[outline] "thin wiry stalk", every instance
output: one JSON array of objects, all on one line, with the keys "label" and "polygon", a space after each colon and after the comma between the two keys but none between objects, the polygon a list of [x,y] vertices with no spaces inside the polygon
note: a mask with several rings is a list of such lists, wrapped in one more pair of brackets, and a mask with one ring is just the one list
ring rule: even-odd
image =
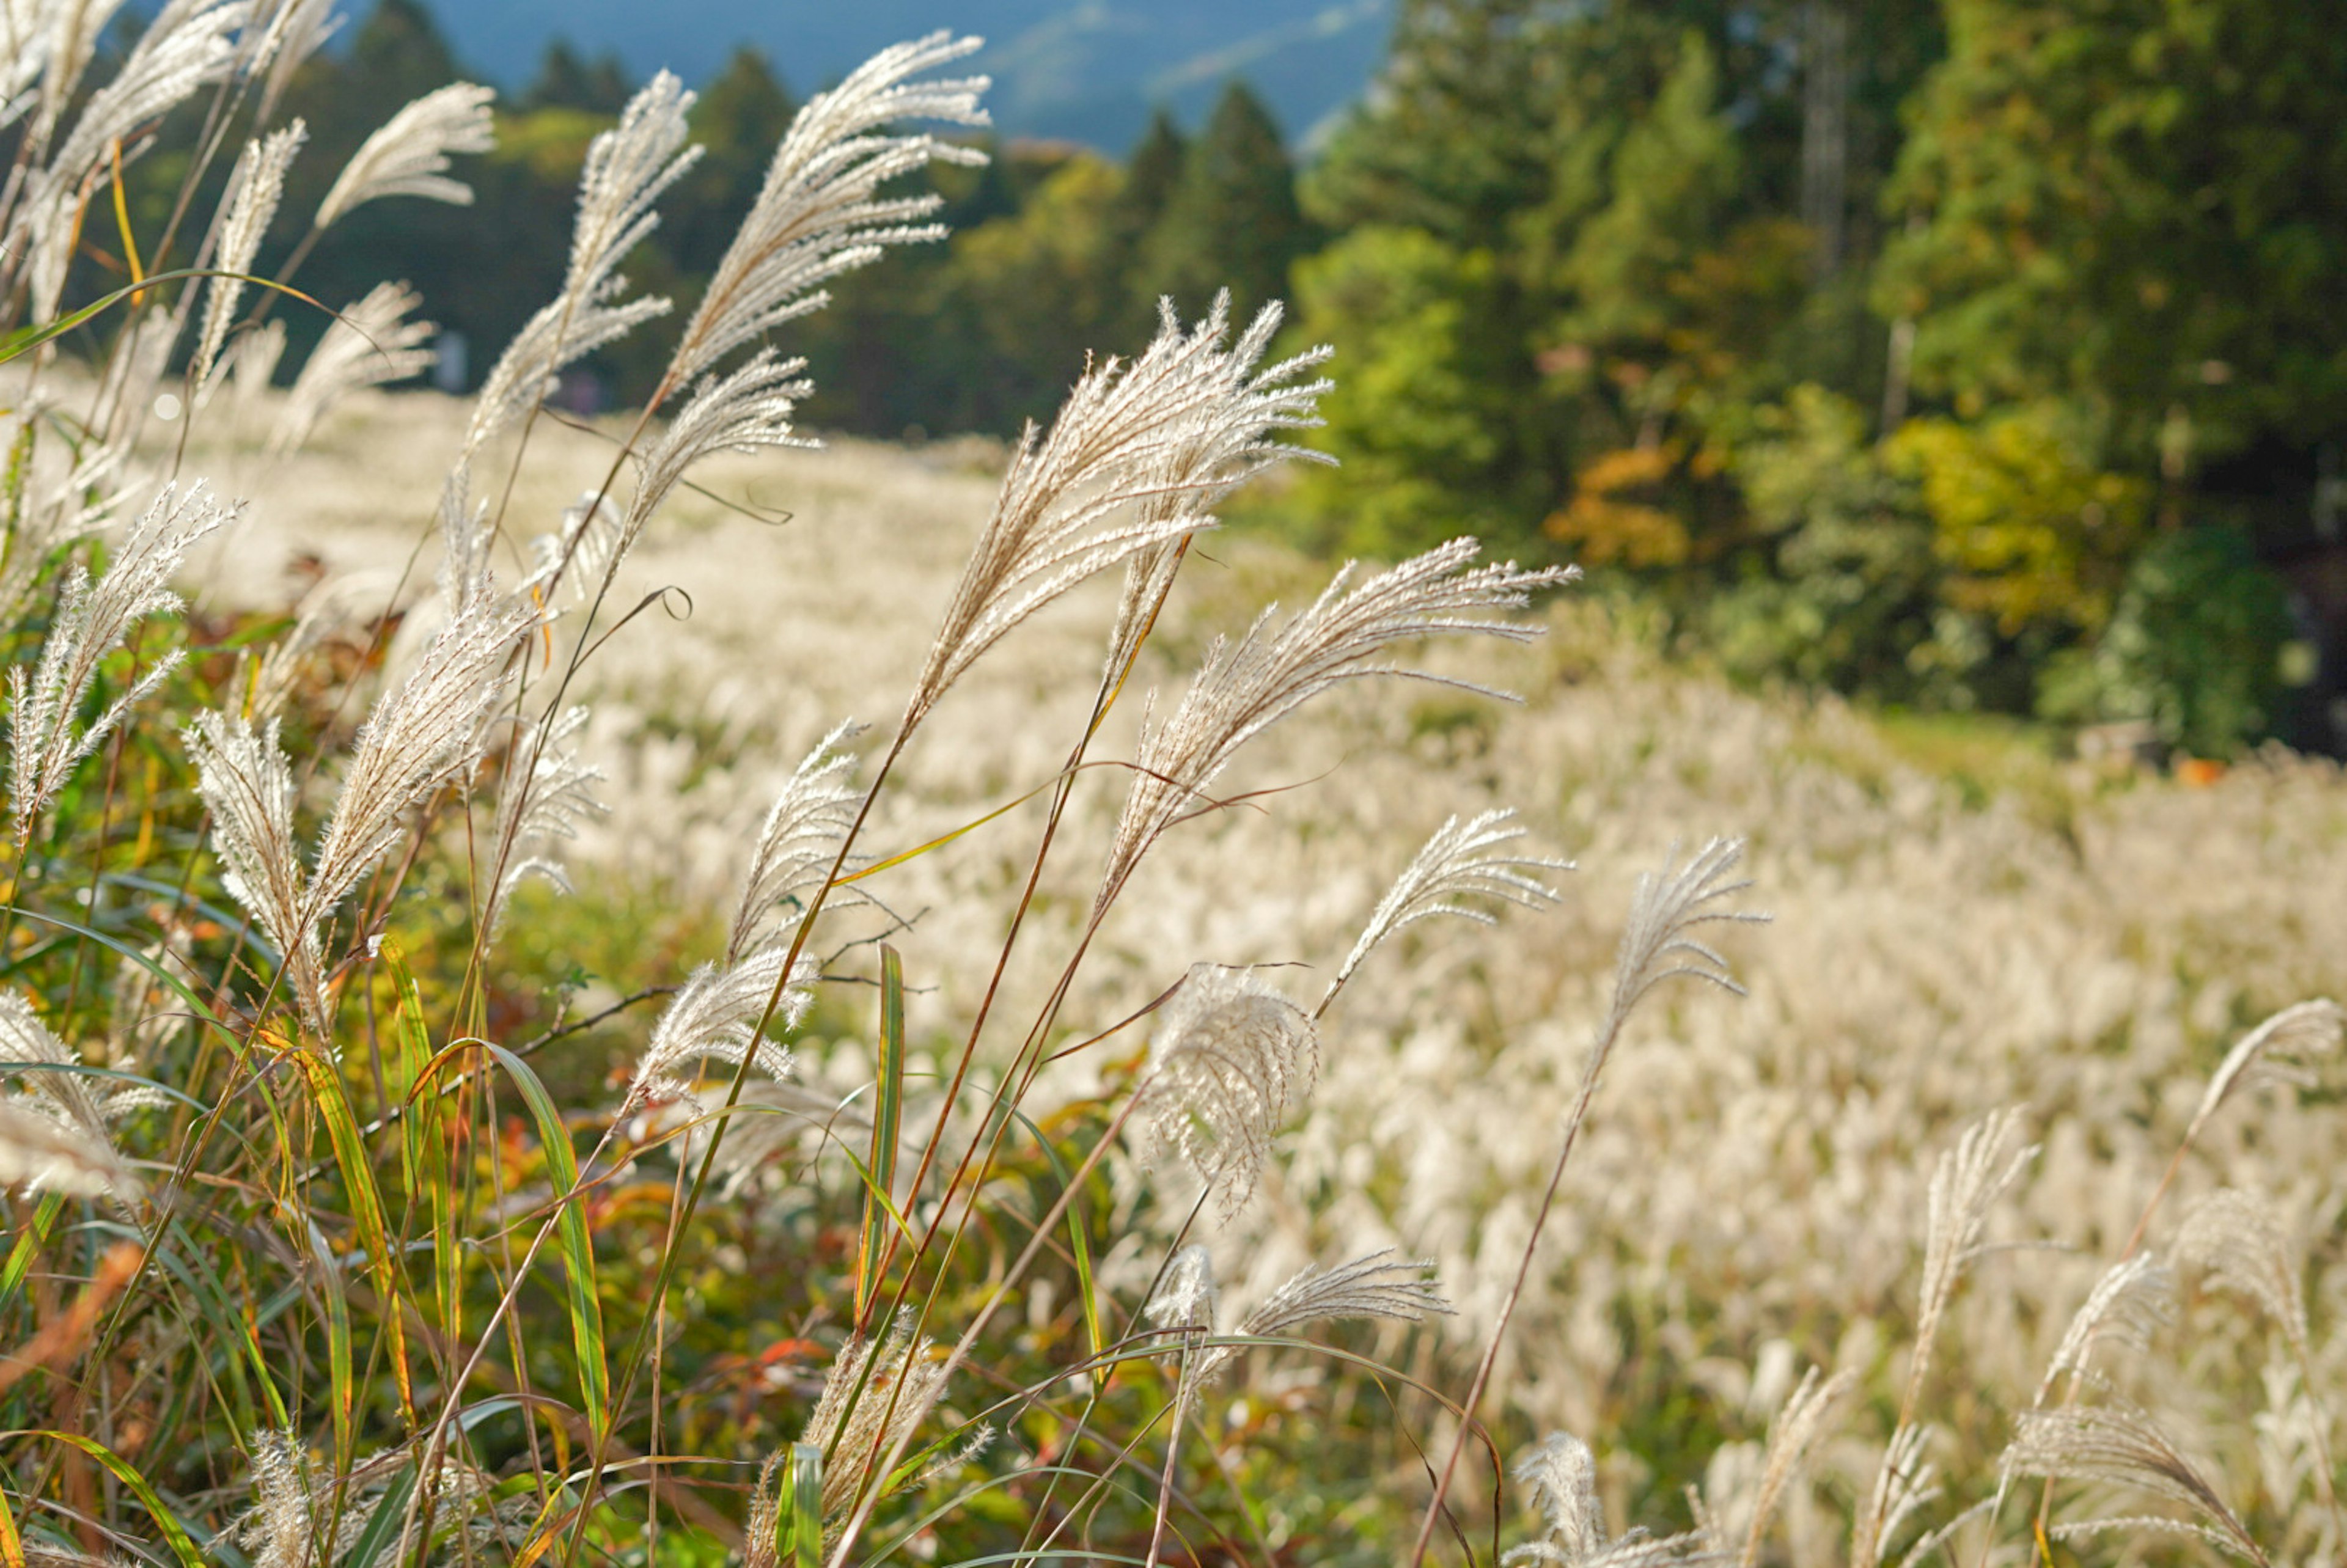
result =
[{"label": "thin wiry stalk", "polygon": [[[1606,1060],[1635,1007],[1655,987],[1674,977],[1696,979],[1742,995],[1722,956],[1691,933],[1708,924],[1765,922],[1767,916],[1720,909],[1717,903],[1748,887],[1748,881],[1727,881],[1743,852],[1741,840],[1714,839],[1676,871],[1645,874],[1639,879],[1618,953],[1613,999],[1592,1047],[1534,1223],[1462,1408],[1471,1414],[1478,1408],[1489,1385],[1508,1327],[1527,1284],[1540,1241]],[[1413,1548],[1409,1568],[1422,1564],[1468,1438],[1469,1420],[1462,1420],[1450,1445]],[[1665,863],[1677,857],[1676,845]]]}]

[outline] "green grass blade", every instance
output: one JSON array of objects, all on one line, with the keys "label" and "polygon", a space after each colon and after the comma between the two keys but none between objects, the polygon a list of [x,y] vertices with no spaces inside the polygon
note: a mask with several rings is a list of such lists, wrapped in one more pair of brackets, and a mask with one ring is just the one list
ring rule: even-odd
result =
[{"label": "green grass blade", "polygon": [[40,1195],[32,1224],[17,1235],[4,1266],[0,1264],[0,1313],[12,1305],[41,1245],[46,1242],[66,1200],[63,1194],[50,1191]]},{"label": "green grass blade", "polygon": [[819,1444],[794,1444],[783,1475],[778,1479],[774,1562],[788,1568],[822,1568],[824,1523],[822,1513],[823,1450]]},{"label": "green grass blade", "polygon": [[347,1471],[354,1453],[355,1380],[352,1333],[346,1292],[340,1267],[324,1236],[313,1226],[310,1233],[311,1248],[320,1276],[328,1341],[329,1406],[335,1436],[335,1460],[338,1471]]},{"label": "green grass blade", "polygon": [[79,1450],[104,1465],[149,1512],[183,1568],[206,1568],[205,1563],[185,1526],[164,1504],[138,1470],[105,1445],[85,1436],[56,1430],[40,1430],[0,1435],[50,1439]]},{"label": "green grass blade", "polygon": [[900,1132],[906,1055],[904,987],[901,956],[892,946],[881,946],[881,1009],[878,1045],[879,1058],[866,1195],[856,1276],[856,1321],[862,1323],[879,1284],[876,1275],[883,1243],[884,1207],[891,1205]]},{"label": "green grass blade", "polygon": [[585,1212],[585,1194],[579,1191],[578,1169],[568,1130],[542,1081],[523,1060],[504,1047],[476,1040],[504,1069],[520,1091],[538,1129],[552,1184],[561,1205],[559,1237],[568,1274],[567,1305],[572,1333],[584,1413],[597,1432],[607,1430],[608,1369],[604,1327],[599,1298],[592,1245]]},{"label": "green grass blade", "polygon": [[395,1478],[350,1548],[336,1560],[341,1568],[369,1568],[392,1542],[404,1524],[409,1498],[418,1476],[413,1460]]},{"label": "green grass blade", "polygon": [[403,1147],[407,1187],[412,1203],[419,1194],[424,1199],[430,1233],[437,1321],[443,1334],[453,1344],[462,1337],[463,1253],[456,1237],[454,1154],[446,1136],[446,1105],[432,1070],[436,1060],[418,986],[397,949],[387,942],[383,951],[395,986],[395,1030],[400,1091],[404,1097]]},{"label": "green grass blade", "polygon": [[325,1124],[374,1284],[384,1299],[385,1329],[404,1409],[413,1409],[412,1385],[406,1354],[401,1307],[404,1296],[384,1209],[361,1131],[342,1082],[338,1068],[322,1054],[303,1049],[295,1054]]}]

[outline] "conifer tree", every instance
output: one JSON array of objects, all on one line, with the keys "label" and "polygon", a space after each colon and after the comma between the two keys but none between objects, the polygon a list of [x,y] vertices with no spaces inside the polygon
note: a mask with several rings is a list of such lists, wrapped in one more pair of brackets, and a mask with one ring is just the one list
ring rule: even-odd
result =
[{"label": "conifer tree", "polygon": [[690,115],[693,138],[705,149],[703,158],[687,177],[675,201],[673,217],[663,219],[666,250],[684,272],[702,275],[712,269],[750,209],[777,144],[786,130],[797,107],[762,51],[744,45],[735,49],[718,76],[709,83]]},{"label": "conifer tree", "polygon": [[1226,87],[1204,131],[1187,152],[1180,181],[1144,245],[1143,275],[1187,312],[1203,310],[1217,289],[1228,286],[1240,320],[1287,292],[1289,265],[1308,248],[1308,234],[1297,203],[1295,176],[1276,124],[1262,101],[1243,83],[1235,80]]}]

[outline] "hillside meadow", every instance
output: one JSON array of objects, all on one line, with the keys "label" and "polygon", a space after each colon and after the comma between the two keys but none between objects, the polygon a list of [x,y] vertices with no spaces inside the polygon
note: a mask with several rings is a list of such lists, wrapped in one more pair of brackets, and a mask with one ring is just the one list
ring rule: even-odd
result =
[{"label": "hillside meadow", "polygon": [[[1378,682],[1337,693],[1258,741],[1214,792],[1225,804],[1172,831],[1097,938],[1061,1010],[1078,1039],[1151,1001],[1196,961],[1255,967],[1313,993],[1386,886],[1447,816],[1514,809],[1536,854],[1570,857],[1554,908],[1412,927],[1402,960],[1365,968],[1327,1025],[1311,1106],[1280,1136],[1253,1204],[1203,1238],[1226,1297],[1257,1302],[1308,1263],[1390,1246],[1428,1260],[1457,1315],[1356,1342],[1457,1396],[1500,1314],[1600,1020],[1635,879],[1719,834],[1748,841],[1743,906],[1771,917],[1713,938],[1746,996],[1695,986],[1656,993],[1610,1061],[1494,1370],[1487,1416],[1509,1445],[1559,1429],[1586,1440],[1610,1527],[1691,1528],[1687,1487],[1729,1532],[1782,1477],[1763,1448],[1806,1368],[1850,1375],[1811,1431],[1802,1477],[1769,1495],[1796,1568],[1844,1563],[1894,1421],[1923,1427],[1911,1452],[1948,1478],[1917,1522],[1946,1522],[1996,1491],[1996,1462],[2089,1290],[2126,1249],[2226,1050],[2276,1009],[2347,992],[2347,787],[2335,765],[2270,750],[2198,784],[2086,766],[2031,732],[1869,715],[1831,700],[1750,694],[1676,661],[1597,583],[1545,594],[1534,643],[1419,650],[1428,670],[1522,695],[1515,705],[1454,686]],[[608,814],[584,824],[568,856],[573,895],[532,894],[506,955],[514,1017],[533,1016],[543,975],[569,970],[579,1015],[715,954],[747,838],[803,753],[842,721],[893,718],[995,493],[1003,453],[979,442],[907,450],[841,440],[817,449],[712,460],[628,559],[610,602],[641,608],[577,688]],[[854,886],[871,901],[844,917],[783,1111],[812,1121],[858,1113],[874,1072],[873,938],[902,950],[917,1108],[981,995],[1084,699],[1116,597],[1095,583],[1020,630],[920,733],[865,835],[874,859],[935,846]],[[2337,1550],[2313,1460],[2347,1381],[2341,1063],[2321,1060],[2313,1090],[2248,1089],[2198,1132],[2146,1236],[2164,1256],[2196,1204],[2225,1187],[2263,1194],[2302,1273],[2308,1354],[2188,1266],[2137,1348],[2105,1351],[2096,1385],[2180,1429],[2279,1562]],[[436,486],[465,408],[432,395],[358,395],[295,457],[270,461],[233,426],[198,430],[187,463],[267,498],[207,545],[188,574],[200,613],[281,612],[322,576],[382,605],[428,597]],[[1390,1413],[1323,1428],[1377,1386],[1334,1367],[1266,1349],[1257,1377],[1198,1419],[1229,1468],[1270,1451],[1252,1521],[1265,1551],[1364,1562],[1399,1549],[1450,1418],[1404,1388]],[[1239,633],[1265,602],[1308,603],[1328,569],[1241,530],[1204,537],[1094,754],[1130,757],[1141,712],[1174,698],[1214,636]],[[1007,1019],[1035,1016],[1081,927],[1128,781],[1114,766],[1081,774],[997,1005]],[[1920,1390],[1910,1389],[1934,1163],[2004,1110],[2012,1183],[1987,1194]],[[1111,1161],[1122,1236],[1098,1259],[1100,1289],[1138,1307],[1184,1206],[1151,1207],[1139,1149]],[[548,528],[611,447],[609,429],[540,428],[507,504],[517,534]],[[805,1143],[781,1134],[732,1164],[725,1197],[752,1225],[805,1202]],[[622,1081],[649,1020],[620,1018],[562,1045],[540,1065],[556,1083]],[[1138,1039],[1076,1053],[1045,1071],[1028,1114],[1087,1103],[1130,1071]],[[2016,1503],[1995,1535],[1954,1538],[2000,1562],[2032,1553]],[[1488,1476],[1459,1505],[1488,1517]]]}]

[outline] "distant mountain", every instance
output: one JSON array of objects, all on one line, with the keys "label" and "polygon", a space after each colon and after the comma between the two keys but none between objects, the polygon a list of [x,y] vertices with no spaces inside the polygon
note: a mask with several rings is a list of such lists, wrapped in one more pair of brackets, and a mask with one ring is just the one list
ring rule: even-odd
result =
[{"label": "distant mountain", "polygon": [[461,58],[509,88],[528,82],[548,41],[563,36],[587,56],[614,50],[639,78],[665,66],[693,85],[707,79],[738,43],[763,48],[793,92],[803,95],[835,79],[879,46],[945,26],[982,36],[989,45],[975,65],[997,79],[990,102],[997,125],[1006,135],[1071,139],[1122,153],[1160,102],[1194,127],[1226,77],[1242,75],[1271,104],[1291,142],[1305,143],[1366,86],[1388,43],[1396,0],[862,0],[856,4],[809,4],[805,0],[430,0]]}]

